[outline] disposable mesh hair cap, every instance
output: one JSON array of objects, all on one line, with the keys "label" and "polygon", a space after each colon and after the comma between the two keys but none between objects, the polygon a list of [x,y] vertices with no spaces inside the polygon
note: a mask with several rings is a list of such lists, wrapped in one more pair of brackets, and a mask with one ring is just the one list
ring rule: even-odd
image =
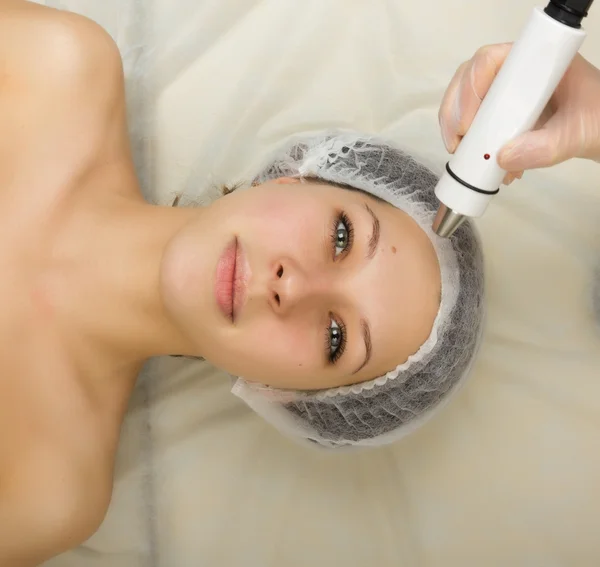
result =
[{"label": "disposable mesh hair cap", "polygon": [[484,314],[484,288],[483,261],[479,240],[472,223],[466,222],[450,240],[438,237],[431,228],[438,206],[434,190],[438,178],[431,170],[389,141],[346,131],[336,131],[295,137],[277,150],[253,181],[253,185],[282,177],[317,177],[327,181],[346,184],[381,198],[409,214],[429,237],[436,251],[440,266],[442,287],[440,307],[430,335],[423,345],[407,360],[386,374],[356,385],[315,391],[282,390],[247,381],[240,377],[235,380],[232,392],[281,432],[297,440],[330,449],[357,446],[378,446],[394,442],[412,431],[439,410],[464,381],[476,356],[482,333]]}]

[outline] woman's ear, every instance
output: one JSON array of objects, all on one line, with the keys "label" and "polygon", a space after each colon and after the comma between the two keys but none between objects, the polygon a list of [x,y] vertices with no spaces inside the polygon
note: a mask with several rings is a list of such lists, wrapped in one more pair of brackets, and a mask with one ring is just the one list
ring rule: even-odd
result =
[{"label": "woman's ear", "polygon": [[301,182],[302,181],[298,178],[286,177],[282,177],[274,180],[274,183],[279,184],[296,184]]}]

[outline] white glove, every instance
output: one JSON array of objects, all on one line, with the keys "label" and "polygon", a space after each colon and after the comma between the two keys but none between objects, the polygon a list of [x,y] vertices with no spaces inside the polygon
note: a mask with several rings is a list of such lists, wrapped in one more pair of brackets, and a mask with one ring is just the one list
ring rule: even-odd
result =
[{"label": "white glove", "polygon": [[[534,129],[509,142],[498,154],[498,165],[508,173],[504,180],[507,184],[523,176],[523,170],[548,167],[575,157],[600,161],[600,71],[578,54],[575,58]],[[480,48],[471,59],[459,67],[445,93],[439,113],[439,119],[443,138],[448,152],[454,153],[461,139],[466,133],[482,101],[510,51],[512,44],[498,44]]]}]

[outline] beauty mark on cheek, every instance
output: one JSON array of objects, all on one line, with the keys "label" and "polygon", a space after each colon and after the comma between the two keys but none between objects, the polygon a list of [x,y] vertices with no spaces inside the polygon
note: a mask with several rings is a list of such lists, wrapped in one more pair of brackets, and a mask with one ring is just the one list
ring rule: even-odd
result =
[{"label": "beauty mark on cheek", "polygon": [[396,254],[397,250],[395,246],[392,246],[391,249],[392,253],[395,254]]}]

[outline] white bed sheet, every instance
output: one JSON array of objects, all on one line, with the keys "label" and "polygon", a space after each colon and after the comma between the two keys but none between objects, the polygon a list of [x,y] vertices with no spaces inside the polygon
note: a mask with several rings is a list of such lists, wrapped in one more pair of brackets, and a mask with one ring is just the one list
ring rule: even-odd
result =
[{"label": "white bed sheet", "polygon": [[[594,262],[600,258],[600,165],[576,161],[549,170],[527,173],[523,181],[502,192],[479,224],[484,241],[489,289],[487,332],[472,378],[452,404],[422,430],[392,448],[334,456],[296,446],[271,429],[230,394],[228,378],[208,365],[163,359],[150,362],[133,397],[120,448],[113,502],[101,530],[82,547],[47,563],[47,567],[196,567],[200,565],[247,567],[341,565],[345,567],[595,566],[600,563],[597,520],[600,509],[600,331],[591,306]],[[48,0],[41,2],[86,14],[105,26],[120,44],[127,69],[131,125],[139,170],[148,199],[166,203],[177,193],[208,200],[212,185],[246,178],[268,151],[290,134],[334,126],[386,134],[440,169],[446,157],[439,135],[436,109],[454,69],[480,45],[514,39],[535,4],[533,0],[432,0],[424,10],[416,1],[384,0]],[[584,54],[600,66],[600,9],[592,8]]]}]

